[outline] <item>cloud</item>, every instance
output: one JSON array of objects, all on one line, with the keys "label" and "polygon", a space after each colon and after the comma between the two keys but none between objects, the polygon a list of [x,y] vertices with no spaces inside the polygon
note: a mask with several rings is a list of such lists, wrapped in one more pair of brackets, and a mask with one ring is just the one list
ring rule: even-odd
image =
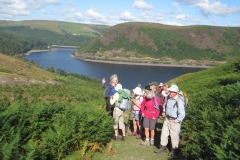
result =
[{"label": "cloud", "polygon": [[131,13],[132,12],[127,11],[123,11],[125,12],[120,13],[119,19],[123,21],[133,21],[134,19],[134,18]]},{"label": "cloud", "polygon": [[141,18],[146,19],[152,19],[153,15],[149,12],[142,12],[141,14]]},{"label": "cloud", "polygon": [[175,0],[178,1],[180,3],[188,5],[192,5],[193,7],[200,8],[202,13],[205,15],[209,15],[214,14],[212,15],[228,16],[232,14],[236,13],[240,11],[240,7],[232,7],[232,8],[227,6],[226,4],[222,4],[221,2],[216,2],[213,0],[212,1],[206,0],[197,0],[199,1],[191,0]]},{"label": "cloud", "polygon": [[91,21],[95,22],[106,23],[107,22],[107,18],[98,12],[94,9],[88,9],[86,13],[87,16],[91,18]]},{"label": "cloud", "polygon": [[74,13],[75,12],[75,8],[73,7],[66,7],[65,9],[64,7],[63,14]]},{"label": "cloud", "polygon": [[156,14],[155,17],[156,21],[163,21],[164,18],[162,14]]},{"label": "cloud", "polygon": [[44,6],[49,4],[53,4],[57,5],[61,3],[61,0],[29,0],[28,3],[30,6],[36,9],[39,9]]},{"label": "cloud", "polygon": [[183,26],[181,23],[168,21],[166,22],[162,22],[163,24],[170,25],[179,26]]},{"label": "cloud", "polygon": [[180,21],[189,21],[190,19],[190,15],[186,14],[180,14],[182,15],[177,15],[175,18]]},{"label": "cloud", "polygon": [[173,4],[181,13],[182,11],[178,3],[174,2],[173,3]]},{"label": "cloud", "polygon": [[30,14],[28,10],[26,9],[28,9],[28,5],[24,2],[21,0],[11,0],[5,1],[7,0],[1,0],[0,3],[0,12],[5,15],[7,15],[7,17],[12,17],[12,18],[16,16],[26,16]]},{"label": "cloud", "polygon": [[82,13],[78,12],[76,14],[75,12],[75,17],[78,21],[82,21],[83,20],[83,16]]},{"label": "cloud", "polygon": [[153,9],[153,6],[150,4],[148,4],[142,0],[135,0],[133,6],[133,7],[138,9],[149,10]]}]

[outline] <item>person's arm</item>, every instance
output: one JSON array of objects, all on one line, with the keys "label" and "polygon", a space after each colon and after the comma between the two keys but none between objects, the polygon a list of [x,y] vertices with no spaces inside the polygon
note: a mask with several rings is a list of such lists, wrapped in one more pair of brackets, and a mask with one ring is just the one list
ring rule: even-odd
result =
[{"label": "person's arm", "polygon": [[102,88],[106,88],[107,86],[105,78],[102,78]]},{"label": "person's arm", "polygon": [[139,97],[139,99],[140,100],[133,99],[133,103],[140,109],[141,109],[141,103],[140,104],[139,101],[141,102],[141,100],[140,98],[143,98],[141,97]]},{"label": "person's arm", "polygon": [[141,104],[141,111],[143,116],[144,116],[145,106],[146,102],[146,98],[144,97],[143,96],[143,100]]},{"label": "person's arm", "polygon": [[178,109],[177,119],[174,121],[177,123],[181,123],[185,117],[185,112],[184,103],[180,98],[177,103],[178,103],[177,106],[178,104],[177,108],[178,106],[177,110]]}]

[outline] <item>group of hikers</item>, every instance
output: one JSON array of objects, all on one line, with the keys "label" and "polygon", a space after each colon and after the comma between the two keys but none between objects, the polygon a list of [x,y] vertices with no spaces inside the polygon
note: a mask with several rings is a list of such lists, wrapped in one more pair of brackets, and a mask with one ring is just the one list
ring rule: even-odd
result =
[{"label": "group of hikers", "polygon": [[113,127],[114,129],[114,134],[113,138],[115,141],[119,140],[119,135],[118,130],[122,131],[121,141],[126,141],[126,127],[124,123],[124,114],[125,110],[129,107],[127,102],[131,102],[130,110],[132,115],[133,129],[131,136],[136,136],[137,139],[145,139],[139,144],[145,146],[154,145],[155,130],[158,119],[161,115],[164,119],[164,120],[161,132],[160,143],[160,148],[153,152],[159,153],[167,151],[168,139],[169,135],[171,138],[171,145],[172,147],[169,153],[171,157],[175,156],[177,151],[179,147],[181,124],[185,116],[186,101],[181,97],[184,97],[176,84],[171,84],[169,88],[167,84],[154,82],[149,83],[146,87],[142,88],[140,84],[135,88],[133,90],[131,95],[128,89],[123,89],[122,85],[118,81],[118,76],[114,73],[110,78],[110,82],[111,83],[107,84],[105,78],[102,79],[102,84],[105,89],[104,94],[106,101],[106,109],[110,116],[114,118],[115,122]]}]

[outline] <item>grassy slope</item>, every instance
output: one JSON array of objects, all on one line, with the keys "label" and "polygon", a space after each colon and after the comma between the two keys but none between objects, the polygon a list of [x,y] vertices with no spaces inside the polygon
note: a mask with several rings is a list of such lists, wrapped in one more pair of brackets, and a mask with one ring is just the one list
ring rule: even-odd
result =
[{"label": "grassy slope", "polygon": [[52,31],[59,34],[63,34],[63,31],[66,31],[67,33],[74,34],[79,34],[91,37],[96,37],[96,33],[98,33],[108,28],[108,26],[99,25],[89,24],[74,23],[68,22],[56,21],[38,20],[31,20],[27,21],[0,21],[0,26],[27,26],[36,29],[47,30]]},{"label": "grassy slope", "polygon": [[56,76],[51,73],[41,69],[40,68],[30,64],[23,61],[6,55],[0,54],[0,69],[3,70],[8,70],[6,71],[10,73],[2,72],[0,72],[0,76],[3,77],[17,78],[22,77],[26,77],[30,79],[34,79],[49,80],[53,80]]}]

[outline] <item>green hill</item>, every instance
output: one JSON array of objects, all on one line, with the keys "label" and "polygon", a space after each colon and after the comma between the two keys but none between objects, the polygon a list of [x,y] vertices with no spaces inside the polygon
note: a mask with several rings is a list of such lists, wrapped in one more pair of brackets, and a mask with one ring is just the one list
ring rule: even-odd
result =
[{"label": "green hill", "polygon": [[108,26],[99,25],[83,24],[66,22],[54,21],[16,21],[18,22],[12,21],[0,21],[0,53],[11,55],[25,53],[30,50],[35,49],[45,49],[51,45],[62,45],[75,46],[79,46],[95,37],[108,28]]},{"label": "green hill", "polygon": [[109,28],[102,34],[87,43],[79,49],[79,53],[75,56],[84,57],[89,56],[89,52],[93,58],[112,59],[124,59],[140,61],[146,60],[159,62],[162,61],[174,62],[191,63],[191,61],[228,61],[240,55],[240,27],[227,27],[205,26],[171,26],[154,23],[136,22],[131,22],[127,23],[119,24]]},{"label": "green hill", "polygon": [[240,141],[238,137],[240,137],[240,95],[240,57],[228,63],[195,73],[184,75],[170,81],[169,84],[176,83],[180,86],[180,89],[188,93],[189,104],[187,110],[187,114],[186,119],[183,123],[183,132],[182,153],[186,158],[195,159],[201,158],[202,159],[240,159]]},{"label": "green hill", "polygon": [[105,102],[102,96],[102,88],[98,80],[84,76],[70,73],[64,76],[58,74],[45,71],[31,63],[20,60],[6,55],[0,54],[0,140],[0,159],[4,160],[15,159],[65,159],[69,156],[73,156],[73,159],[83,159],[89,157],[100,149],[105,148],[111,140],[113,121],[107,114],[105,110]]}]

